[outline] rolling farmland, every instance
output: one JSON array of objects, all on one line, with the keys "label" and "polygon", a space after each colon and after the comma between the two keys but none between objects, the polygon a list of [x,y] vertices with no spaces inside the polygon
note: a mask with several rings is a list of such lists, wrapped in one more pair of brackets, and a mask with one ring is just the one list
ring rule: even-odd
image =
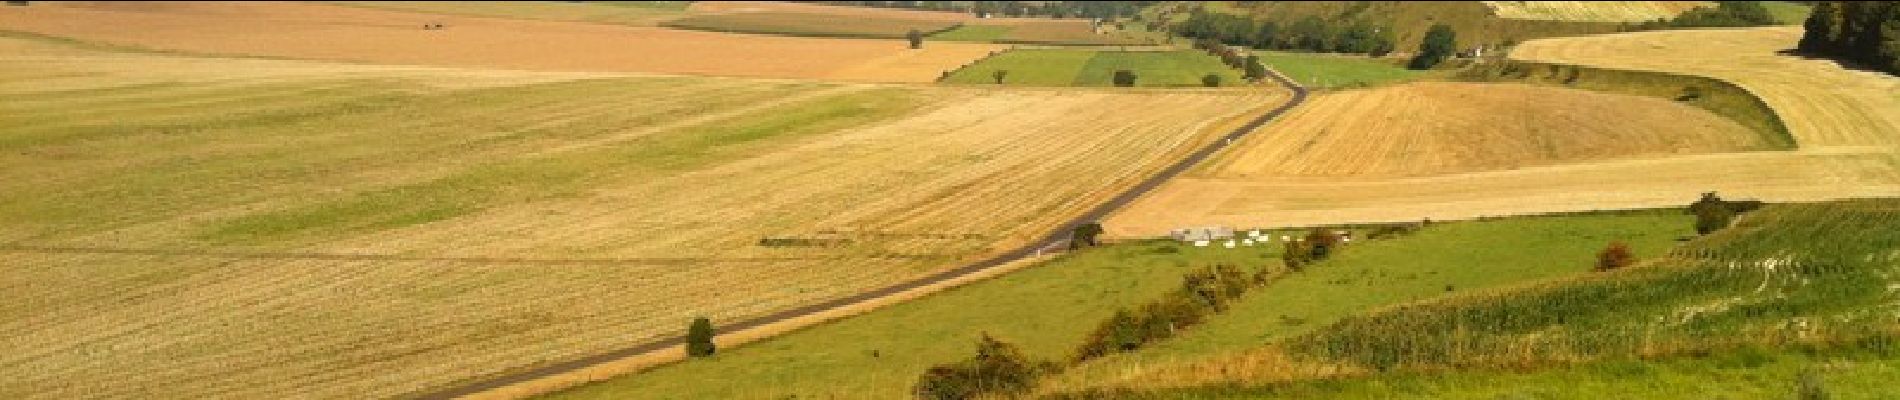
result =
[{"label": "rolling farmland", "polygon": [[[1509,163],[1457,172],[1424,164],[1430,175],[1396,171],[1401,177],[1344,175],[1324,178],[1273,173],[1241,174],[1213,168],[1176,181],[1119,213],[1106,224],[1112,234],[1155,235],[1172,228],[1203,225],[1276,226],[1327,223],[1443,219],[1574,210],[1633,208],[1679,205],[1701,192],[1716,190],[1730,195],[1780,201],[1801,201],[1900,195],[1900,112],[1900,80],[1876,73],[1842,69],[1830,61],[1805,59],[1776,53],[1794,46],[1800,28],[1772,27],[1747,29],[1664,31],[1534,40],[1519,46],[1511,56],[1523,60],[1707,76],[1730,81],[1758,95],[1781,117],[1799,147],[1792,151],[1715,152],[1713,147],[1699,154],[1651,153],[1614,159],[1578,160],[1543,166]],[[1286,153],[1284,146],[1250,149],[1244,148],[1215,161],[1213,165],[1242,165],[1243,154]],[[1318,133],[1284,131],[1270,125],[1255,141]],[[1396,147],[1389,151],[1413,160],[1430,159],[1424,148]],[[1550,98],[1519,104],[1542,118],[1563,114],[1540,106]],[[1343,100],[1328,94],[1314,98],[1315,105]],[[1504,117],[1493,112],[1472,123],[1481,125]],[[1290,115],[1284,126],[1297,125],[1303,115]],[[1355,116],[1331,114],[1316,117],[1350,119]],[[1669,132],[1685,131],[1671,123]]]},{"label": "rolling farmland", "polygon": [[[948,70],[989,54],[1001,46],[970,43],[939,43],[920,50],[910,50],[902,40],[855,40],[731,34],[634,26],[428,14],[312,3],[80,3],[41,4],[0,14],[0,29],[159,50],[206,54],[263,56],[389,64],[495,68],[546,71],[595,71],[784,78],[810,78],[868,82],[930,82]],[[423,24],[444,23],[445,30],[423,30]]]},{"label": "rolling farmland", "polygon": [[[1220,126],[1283,101],[1286,95],[1257,89],[1220,91],[979,90],[757,80],[384,66],[116,52],[43,40],[0,38],[1,118],[13,129],[0,136],[0,191],[22,194],[0,200],[1,288],[12,300],[0,309],[0,331],[14,338],[0,360],[4,397],[381,397],[413,394],[474,378],[573,358],[669,335],[692,314],[730,321],[836,297],[929,273],[1027,240],[1208,141]],[[849,239],[837,247],[761,247],[766,237]]]},{"label": "rolling farmland", "polygon": [[1660,19],[1669,19],[1695,7],[1714,7],[1715,3],[1707,1],[1619,1],[1615,2],[1595,1],[1483,1],[1498,17],[1511,19],[1613,22],[1639,22]]}]

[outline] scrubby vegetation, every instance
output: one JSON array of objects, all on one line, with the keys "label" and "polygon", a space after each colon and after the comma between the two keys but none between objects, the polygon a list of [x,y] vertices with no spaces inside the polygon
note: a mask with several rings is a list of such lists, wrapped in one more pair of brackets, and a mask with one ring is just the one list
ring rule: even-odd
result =
[{"label": "scrubby vegetation", "polygon": [[1335,52],[1343,45],[1352,52],[1377,54],[1381,43],[1390,42],[1389,49],[1413,49],[1418,47],[1432,25],[1445,24],[1460,34],[1462,43],[1469,46],[1492,46],[1545,37],[1614,32],[1619,28],[1617,23],[1507,19],[1499,18],[1484,4],[1477,2],[1322,2],[1264,1],[1260,2],[1205,2],[1196,7],[1173,13],[1179,21],[1147,20],[1157,28],[1170,23],[1175,33],[1196,38],[1214,38],[1228,44],[1266,49]]},{"label": "scrubby vegetation", "polygon": [[1136,350],[1149,343],[1167,339],[1181,330],[1200,324],[1210,316],[1225,311],[1250,288],[1268,281],[1267,270],[1262,270],[1256,277],[1250,277],[1238,267],[1231,265],[1219,265],[1192,272],[1185,276],[1179,289],[1134,309],[1122,308],[1091,332],[1071,356],[1071,361],[1078,363],[1112,353]]},{"label": "scrubby vegetation", "polygon": [[1408,68],[1416,70],[1431,69],[1453,55],[1457,50],[1457,36],[1455,31],[1448,25],[1439,24],[1432,27],[1427,33],[1417,52],[1408,64]]},{"label": "scrubby vegetation", "polygon": [[980,336],[975,355],[970,359],[934,366],[924,372],[912,390],[916,398],[931,400],[958,400],[976,398],[985,396],[1018,395],[1030,390],[1040,376],[1059,370],[1057,363],[1032,361],[1015,346],[996,339],[985,333]]},{"label": "scrubby vegetation", "polygon": [[1805,32],[1798,45],[1799,50],[1806,53],[1832,57],[1900,76],[1900,1],[1823,1],[1817,3],[1804,24]]}]

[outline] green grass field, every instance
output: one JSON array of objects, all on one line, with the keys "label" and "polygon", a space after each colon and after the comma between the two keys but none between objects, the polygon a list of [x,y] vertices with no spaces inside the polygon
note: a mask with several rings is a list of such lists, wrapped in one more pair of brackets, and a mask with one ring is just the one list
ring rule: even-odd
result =
[{"label": "green grass field", "polygon": [[1112,73],[1118,69],[1133,70],[1137,76],[1136,87],[1202,87],[1201,77],[1210,73],[1222,76],[1222,86],[1230,86],[1241,82],[1238,72],[1222,64],[1214,57],[1195,51],[1135,52],[1082,50],[1013,50],[985,59],[973,65],[956,71],[943,82],[957,84],[994,84],[993,72],[1000,70],[1008,72],[1002,84],[1017,86],[1112,86]]},{"label": "green grass field", "polygon": [[1785,1],[1761,1],[1762,6],[1768,10],[1779,23],[1786,25],[1799,25],[1803,23],[1810,13],[1812,7],[1807,5]]},{"label": "green grass field", "polygon": [[1011,28],[1007,26],[979,25],[965,24],[949,30],[930,35],[928,39],[935,40],[981,42],[992,42],[1002,38],[1010,33]]},{"label": "green grass field", "polygon": [[[1180,276],[1190,268],[1224,262],[1246,267],[1278,266],[1279,245],[1235,249],[1182,247],[1163,242],[1140,242],[1089,250],[1009,275],[724,352],[712,358],[687,362],[560,393],[555,398],[608,398],[665,393],[668,398],[821,398],[899,398],[927,366],[968,356],[976,335],[983,331],[1017,344],[1033,357],[1055,359],[1067,356],[1096,324],[1119,307],[1151,301],[1178,284]],[[1149,349],[1083,365],[1079,378],[1091,372],[1112,373],[1120,361],[1207,355],[1255,346],[1268,340],[1309,331],[1337,319],[1383,305],[1443,295],[1447,285],[1466,290],[1586,272],[1593,253],[1610,239],[1629,240],[1643,256],[1659,253],[1690,225],[1677,210],[1620,214],[1546,217],[1437,224],[1411,236],[1352,245],[1338,258],[1253,291],[1229,312]]]},{"label": "green grass field", "polygon": [[[904,398],[917,375],[930,365],[966,357],[979,333],[986,332],[1021,346],[1030,355],[1043,358],[1063,358],[1095,324],[1121,307],[1148,301],[1178,286],[1181,276],[1193,268],[1225,262],[1251,269],[1278,262],[1276,257],[1257,247],[1246,250],[1182,247],[1166,243],[1138,243],[1087,250],[1004,276],[727,351],[709,359],[689,361],[552,395],[561,399],[644,397],[690,399],[715,398],[825,398]],[[1161,253],[1162,248],[1174,248],[1179,253]]]},{"label": "green grass field", "polygon": [[1308,87],[1315,88],[1327,88],[1368,86],[1391,82],[1398,82],[1417,78],[1426,73],[1407,69],[1388,61],[1355,56],[1314,54],[1270,51],[1259,51],[1260,60],[1269,67]]}]

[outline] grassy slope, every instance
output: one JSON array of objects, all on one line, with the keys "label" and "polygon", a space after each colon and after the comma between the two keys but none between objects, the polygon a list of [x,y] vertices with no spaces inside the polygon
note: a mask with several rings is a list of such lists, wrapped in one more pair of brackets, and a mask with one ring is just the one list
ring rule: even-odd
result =
[{"label": "grassy slope", "polygon": [[1201,76],[1211,73],[1222,75],[1223,86],[1240,81],[1238,73],[1222,64],[1215,58],[1199,52],[1185,51],[1163,52],[1129,52],[1078,50],[1015,50],[985,59],[973,65],[956,71],[944,82],[966,84],[993,84],[993,72],[999,70],[1009,71],[1003,84],[1027,86],[1112,86],[1112,74],[1115,69],[1129,69],[1137,74],[1137,87],[1201,86]]},{"label": "grassy slope", "polygon": [[1793,398],[1799,375],[1805,370],[1816,370],[1827,393],[1837,399],[1886,399],[1896,394],[1890,383],[1900,376],[1900,357],[1873,353],[1847,353],[1752,350],[1701,357],[1685,357],[1660,360],[1617,360],[1525,373],[1477,371],[1436,374],[1400,373],[1373,377],[1299,382],[1259,387],[1212,387],[1170,391],[1118,393],[1119,398],[1259,399],[1263,398],[1368,400],[1379,399],[1545,399],[1552,400],[1651,399],[1699,400],[1715,398],[1746,399]]},{"label": "grassy slope", "polygon": [[1603,246],[1614,239],[1629,243],[1639,257],[1656,256],[1672,246],[1675,238],[1690,232],[1691,219],[1674,209],[1616,214],[1534,217],[1438,224],[1400,240],[1375,241],[1350,247],[1340,257],[1284,279],[1242,300],[1232,311],[1191,332],[1142,351],[1109,358],[1072,370],[1057,380],[1057,387],[1084,386],[1134,366],[1203,358],[1254,347],[1321,328],[1330,323],[1373,308],[1447,294],[1448,285],[1453,293],[1533,280],[1585,273]]},{"label": "grassy slope", "polygon": [[[1633,369],[1659,385],[1620,385],[1617,379],[1580,385],[1607,393],[1637,393],[1640,398],[1689,396],[1681,386],[1661,385],[1675,378],[1651,375],[1626,360],[1634,356],[1651,357],[1715,354],[1717,362],[1680,361],[1680,375],[1782,376],[1774,380],[1788,383],[1786,371],[1802,361],[1743,374],[1719,371],[1738,360],[1754,369],[1794,355],[1782,348],[1879,357],[1871,369],[1848,375],[1850,392],[1892,395],[1893,361],[1896,357],[1894,272],[1900,269],[1900,233],[1890,228],[1900,216],[1900,200],[1884,199],[1771,206],[1747,215],[1732,227],[1689,243],[1666,256],[1631,269],[1496,292],[1417,303],[1351,318],[1284,343],[1294,353],[1395,372],[1448,367],[1480,372],[1497,368],[1558,367],[1551,372],[1522,376],[1482,372],[1449,378],[1442,394],[1465,393],[1475,397],[1498,392],[1536,393],[1538,383],[1567,380],[1564,375],[1589,375]],[[1787,384],[1739,382],[1728,388],[1745,394]],[[1341,385],[1352,390],[1385,390],[1382,378]],[[1583,369],[1561,368],[1565,363],[1594,360]],[[1494,381],[1484,375],[1507,378],[1505,383],[1473,384],[1472,380]]]},{"label": "grassy slope", "polygon": [[1761,3],[1775,18],[1780,23],[1786,25],[1800,25],[1805,21],[1811,10],[1812,6],[1786,1],[1762,1]]},{"label": "grassy slope", "polygon": [[1089,250],[998,278],[724,352],[713,358],[688,362],[559,393],[553,398],[782,398],[790,394],[803,398],[902,398],[917,374],[930,365],[966,357],[980,331],[1019,345],[1032,357],[1061,358],[1093,327],[1093,322],[1106,318],[1119,307],[1148,301],[1178,286],[1181,276],[1192,268],[1222,261],[1251,268],[1270,262],[1262,251],[1187,247],[1174,254],[1157,253],[1154,249],[1175,246],[1163,243],[1140,243]]},{"label": "grassy slope", "polygon": [[[867,398],[897,398],[929,364],[965,357],[977,332],[987,331],[1020,345],[1033,357],[1064,357],[1096,323],[1120,306],[1147,301],[1174,287],[1187,267],[1227,261],[1241,266],[1277,265],[1279,245],[1240,250],[1183,247],[1178,254],[1156,254],[1157,243],[1138,243],[1093,250],[996,279],[726,352],[711,359],[679,364],[558,394],[556,398],[610,398],[661,393],[661,398],[779,398],[789,394]],[[1248,296],[1232,311],[1140,355],[1159,357],[1195,356],[1254,346],[1266,339],[1308,331],[1333,320],[1385,304],[1441,295],[1448,283],[1462,290],[1582,272],[1602,242],[1615,238],[1630,240],[1642,255],[1656,254],[1688,225],[1684,215],[1671,211],[1612,215],[1561,216],[1440,224],[1408,238],[1355,245],[1336,261],[1288,277]],[[1304,324],[1286,324],[1280,315],[1304,319]],[[1528,263],[1524,260],[1566,260],[1562,262]]]},{"label": "grassy slope", "polygon": [[1385,60],[1348,56],[1336,56],[1286,52],[1262,51],[1257,53],[1264,64],[1308,87],[1319,88],[1365,86],[1409,80],[1421,76],[1424,72],[1406,69]]}]

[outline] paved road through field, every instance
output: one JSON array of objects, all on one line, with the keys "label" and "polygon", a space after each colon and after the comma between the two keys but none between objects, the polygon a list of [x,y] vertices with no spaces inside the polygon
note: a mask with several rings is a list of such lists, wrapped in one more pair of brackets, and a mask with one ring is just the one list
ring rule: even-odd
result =
[{"label": "paved road through field", "polygon": [[[844,308],[979,272],[1038,254],[1047,249],[1058,248],[1066,243],[1073,229],[1079,225],[1096,222],[1211,156],[1216,152],[1304,102],[1308,94],[1307,90],[1275,71],[1270,71],[1269,78],[1293,92],[1288,102],[1237,128],[1109,200],[1061,225],[1038,240],[988,259],[913,280],[846,297],[809,305],[720,326],[721,331],[737,332],[808,315]],[[577,370],[620,359],[664,350],[684,344],[684,336],[676,336],[661,340],[512,374],[498,376],[423,395],[422,399],[452,399]]]}]

